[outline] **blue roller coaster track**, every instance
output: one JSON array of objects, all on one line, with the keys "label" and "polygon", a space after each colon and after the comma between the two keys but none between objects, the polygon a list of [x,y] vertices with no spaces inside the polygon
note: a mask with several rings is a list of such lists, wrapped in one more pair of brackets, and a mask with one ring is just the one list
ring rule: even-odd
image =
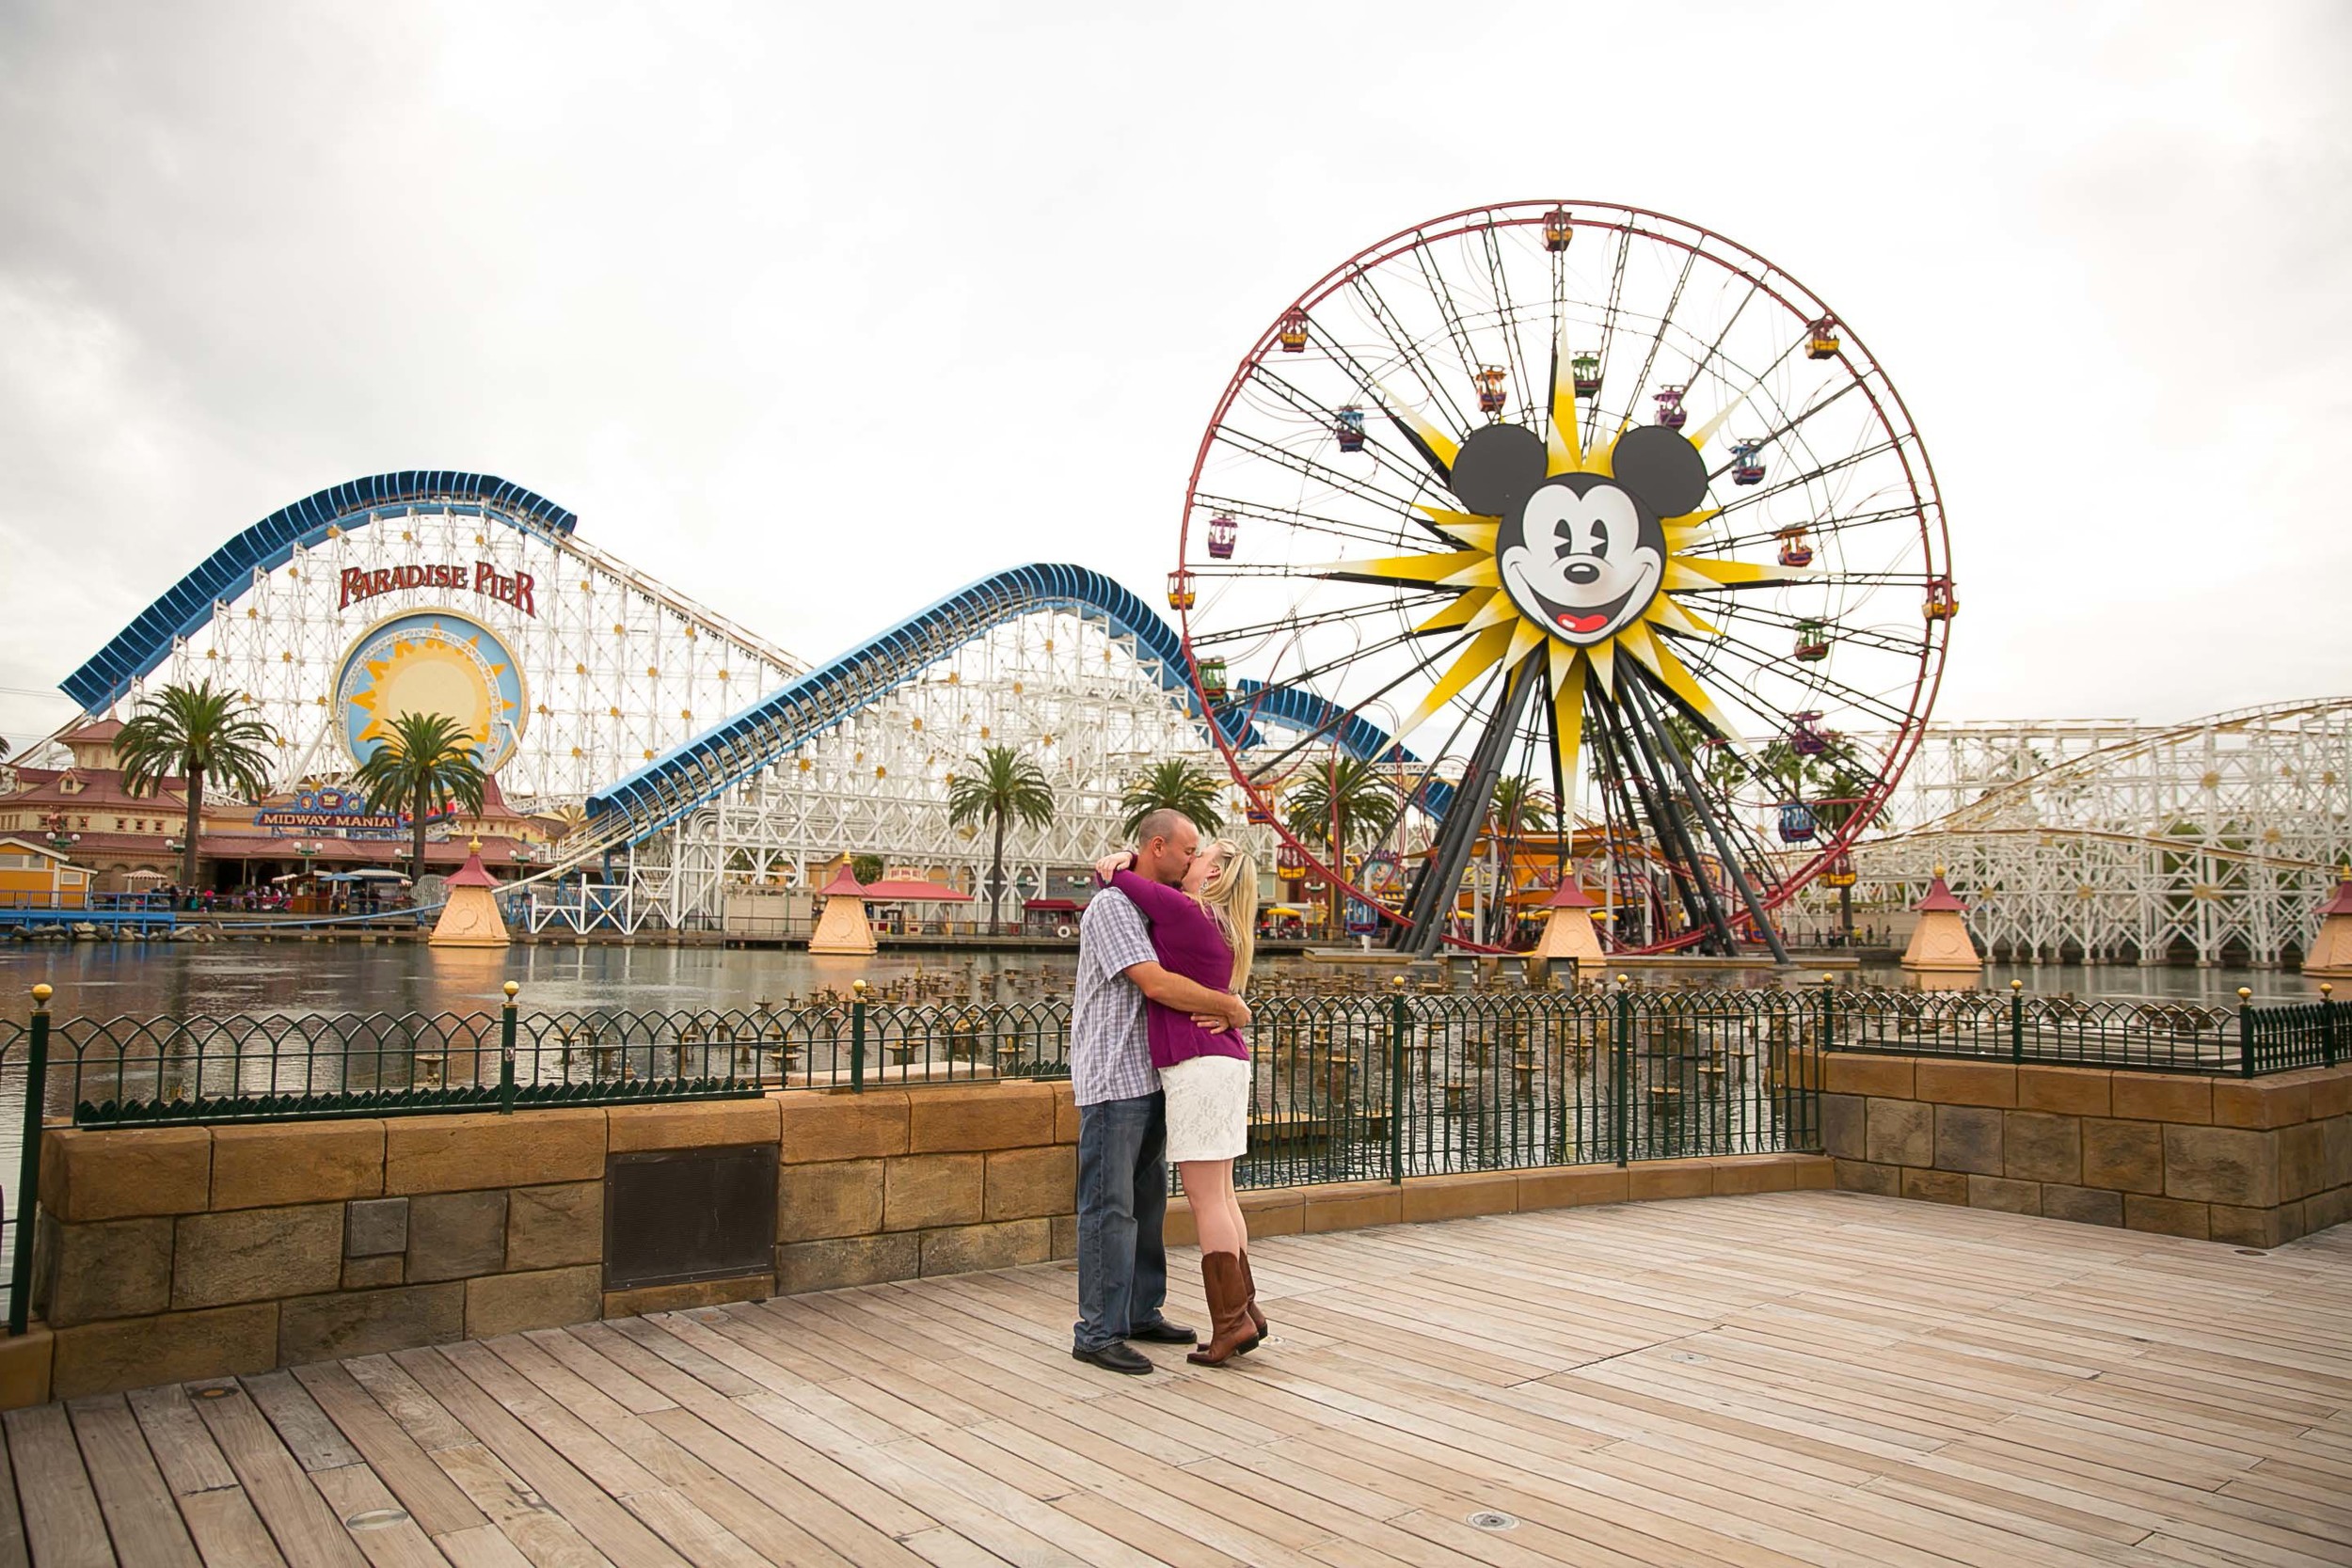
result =
[{"label": "blue roller coaster track", "polygon": [[1136,596],[1104,575],[1072,564],[1034,563],[1003,571],[970,584],[771,693],[755,705],[588,798],[592,838],[606,844],[641,841],[670,827],[739,781],[863,709],[989,629],[1023,615],[1059,609],[1105,623],[1114,635],[1128,638],[1168,695],[1198,719],[1202,717],[1177,633]]},{"label": "blue roller coaster track", "polygon": [[[1068,563],[1034,563],[1012,568],[974,582],[776,690],[758,702],[588,799],[589,842],[606,849],[645,841],[676,824],[743,780],[890,693],[977,636],[1021,616],[1046,610],[1065,610],[1105,624],[1115,636],[1128,639],[1168,695],[1205,727],[1208,721],[1192,684],[1181,639],[1175,629],[1134,594],[1101,573]],[[1409,763],[1416,760],[1381,730],[1359,718],[1347,718],[1311,692],[1242,680],[1229,707],[1248,714],[1249,721],[1306,732],[1330,728],[1350,755]],[[1254,729],[1237,731],[1232,715],[1220,709],[1219,725],[1246,745],[1259,738]],[[1452,788],[1435,782],[1427,789],[1433,808],[1442,811]]]},{"label": "blue roller coaster track", "polygon": [[101,712],[168,657],[177,639],[190,635],[210,621],[217,603],[246,591],[257,571],[271,571],[290,561],[295,547],[311,547],[358,519],[412,505],[454,503],[527,532],[535,528],[568,536],[578,523],[575,514],[518,485],[489,475],[440,470],[406,470],[360,478],[313,494],[260,520],[223,546],[159,598],[60,686],[87,712]]}]

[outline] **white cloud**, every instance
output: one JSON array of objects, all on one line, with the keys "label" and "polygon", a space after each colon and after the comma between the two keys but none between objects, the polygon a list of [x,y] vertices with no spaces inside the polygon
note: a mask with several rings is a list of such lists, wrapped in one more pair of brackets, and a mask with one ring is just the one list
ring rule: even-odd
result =
[{"label": "white cloud", "polygon": [[[1940,712],[1956,717],[2112,713],[2161,718],[2342,688],[2352,635],[2339,606],[2352,548],[2328,505],[2352,329],[2342,286],[2352,231],[2352,13],[2336,5],[1560,7],[870,8],[826,11],[769,6],[101,7],[52,0],[0,19],[0,326],[1,688],[47,688],[222,539],[283,502],[355,474],[424,465],[496,471],[579,510],[587,537],[807,656],[828,654],[975,576],[1026,559],[1079,559],[1148,592],[1166,566],[1199,430],[1242,348],[1303,285],[1378,234],[1455,206],[1553,193],[1635,202],[1703,222],[1783,262],[1836,304],[1902,386],[1946,488],[1963,605]],[[0,692],[0,728],[22,738],[56,707]],[[961,498],[917,515],[892,504],[907,489]]]}]

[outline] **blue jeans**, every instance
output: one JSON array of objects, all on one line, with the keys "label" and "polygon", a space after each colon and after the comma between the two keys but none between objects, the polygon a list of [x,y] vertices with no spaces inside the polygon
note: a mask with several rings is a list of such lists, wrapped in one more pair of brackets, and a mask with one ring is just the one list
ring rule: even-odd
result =
[{"label": "blue jeans", "polygon": [[1168,1284],[1163,1232],[1168,1195],[1165,1096],[1157,1093],[1081,1106],[1077,1176],[1079,1320],[1073,1326],[1074,1347],[1097,1351],[1160,1319]]}]

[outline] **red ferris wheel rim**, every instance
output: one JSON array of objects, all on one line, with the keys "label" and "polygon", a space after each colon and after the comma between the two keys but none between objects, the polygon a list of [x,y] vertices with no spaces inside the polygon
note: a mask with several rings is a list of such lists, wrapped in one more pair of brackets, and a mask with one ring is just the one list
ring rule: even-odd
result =
[{"label": "red ferris wheel rim", "polygon": [[[1929,575],[1952,579],[1947,520],[1931,456],[1895,381],[1845,316],[1786,268],[1716,230],[1653,210],[1607,201],[1549,198],[1495,203],[1461,209],[1393,232],[1334,266],[1278,312],[1237,364],[1205,427],[1187,479],[1178,541],[1177,568],[1184,569],[1202,474],[1236,401],[1269,353],[1278,349],[1283,321],[1315,307],[1375,266],[1436,243],[1486,230],[1539,227],[1554,210],[1565,209],[1577,231],[1592,230],[1656,242],[1739,276],[1798,320],[1832,318],[1846,344],[1837,356],[1862,392],[1902,473]],[[1852,846],[1874,820],[1915,755],[1940,687],[1950,634],[1949,616],[1930,619],[1921,638],[1918,669],[1905,709],[1867,794],[1809,858],[1761,895],[1767,912],[1783,908]],[[1208,730],[1233,783],[1284,847],[1345,895],[1365,904],[1392,926],[1404,920],[1290,831],[1266,792],[1248,777],[1226,724],[1212,723]],[[1193,606],[1175,605],[1189,678],[1207,713],[1211,708],[1193,645]],[[1677,951],[1708,939],[1708,929],[1698,927],[1663,941],[1616,949],[1628,955]],[[1559,807],[1565,833],[1575,834],[1574,785]],[[1457,948],[1493,950],[1448,933],[1442,939]],[[1254,715],[1243,708],[1233,728],[1246,730]]]}]

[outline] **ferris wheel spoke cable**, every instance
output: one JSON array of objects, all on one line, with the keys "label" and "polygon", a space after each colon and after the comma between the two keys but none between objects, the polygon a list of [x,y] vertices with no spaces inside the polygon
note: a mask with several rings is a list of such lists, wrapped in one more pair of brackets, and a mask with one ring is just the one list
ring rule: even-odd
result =
[{"label": "ferris wheel spoke cable", "polygon": [[[1431,798],[1433,785],[1440,783],[1438,773],[1444,761],[1454,753],[1454,749],[1472,721],[1485,708],[1494,688],[1503,677],[1504,673],[1499,665],[1489,673],[1473,701],[1462,705],[1459,717],[1440,746],[1429,755],[1409,790],[1403,791],[1402,800],[1407,803]],[[1459,791],[1454,805],[1459,806]]]},{"label": "ferris wheel spoke cable", "polygon": [[[1694,383],[1700,376],[1710,373],[1710,366],[1730,336],[1747,307],[1762,292],[1763,282],[1760,277],[1749,277],[1747,291],[1704,353],[1695,361],[1691,373]],[[1750,379],[1750,387],[1761,386],[1764,375],[1777,369],[1797,349],[1797,341],[1791,339],[1779,356]],[[1749,394],[1743,389],[1736,401],[1743,400]]]},{"label": "ferris wheel spoke cable", "polygon": [[[1830,538],[1849,528],[1860,529],[1897,518],[1915,516],[1915,508],[1911,506],[1894,506],[1839,515],[1834,514],[1804,525],[1806,533],[1820,538]],[[1750,533],[1719,534],[1692,546],[1696,552],[1714,554],[1767,544],[1778,536],[1778,529],[1765,529]],[[1923,573],[1918,575],[1923,587],[1927,574]]]},{"label": "ferris wheel spoke cable", "polygon": [[[1248,782],[1259,782],[1271,775],[1305,748],[1343,730],[1346,725],[1360,716],[1361,710],[1383,699],[1397,688],[1413,679],[1418,671],[1407,670],[1367,697],[1347,707],[1331,705],[1332,711],[1322,721],[1300,736],[1293,744],[1268,757],[1255,759]],[[1281,684],[1305,690],[1305,680],[1294,676]],[[1448,652],[1467,642],[1471,635],[1466,633],[1448,648]]]},{"label": "ferris wheel spoke cable", "polygon": [[[1915,659],[1924,650],[1924,639],[1905,640],[1881,628],[1840,619],[1832,623],[1842,645],[1859,644],[1880,651]],[[1753,620],[1765,626],[1793,630],[1809,624],[1822,624],[1822,617],[1799,614],[1771,607],[1745,602],[1725,612],[1731,620]]]},{"label": "ferris wheel spoke cable", "polygon": [[1237,640],[1261,639],[1285,631],[1333,625],[1371,616],[1391,613],[1396,606],[1392,600],[1359,606],[1316,611],[1309,615],[1287,614],[1274,620],[1197,634],[1190,641],[1195,649],[1218,647]]},{"label": "ferris wheel spoke cable", "polygon": [[[1519,333],[1516,329],[1518,319],[1502,266],[1497,232],[1490,224],[1479,230],[1494,293],[1498,320],[1513,386],[1521,389],[1520,420],[1538,429],[1549,421],[1549,407],[1538,409],[1532,401],[1536,382],[1526,363]],[[1550,383],[1549,376],[1545,383],[1545,401],[1549,402]]]},{"label": "ferris wheel spoke cable", "polygon": [[[1633,381],[1631,395],[1625,400],[1627,408],[1631,411],[1639,411],[1642,397],[1648,392],[1651,373],[1665,344],[1666,332],[1681,301],[1683,293],[1698,258],[1697,250],[1685,250],[1680,270],[1663,310],[1660,314],[1645,353],[1643,363]],[[1633,414],[1629,411],[1626,418],[1629,423],[1632,422]]]},{"label": "ferris wheel spoke cable", "polygon": [[[1311,416],[1322,428],[1328,431],[1338,420],[1338,411],[1296,388],[1288,378],[1261,366],[1253,372],[1253,379],[1276,388],[1294,407]],[[1373,452],[1375,468],[1384,471],[1395,470],[1397,476],[1418,490],[1425,483],[1428,476],[1417,468],[1405,468],[1382,449],[1368,441],[1366,445]]]},{"label": "ferris wheel spoke cable", "polygon": [[[1810,698],[1833,691],[1850,705],[1891,723],[1901,723],[1904,711],[1894,707],[1882,698],[1861,690],[1819,671],[1812,671],[1804,678],[1804,694]],[[1692,654],[1692,668],[1703,673],[1718,673],[1737,685],[1736,676],[1723,667],[1724,653],[1733,649],[1745,654],[1753,667],[1779,669],[1779,657],[1725,631],[1716,641],[1716,647],[1707,652]]]},{"label": "ferris wheel spoke cable", "polygon": [[1220,431],[1219,442],[1248,456],[1322,479],[1333,488],[1369,502],[1380,503],[1401,510],[1414,505],[1414,497],[1394,495],[1327,466],[1308,454],[1294,452],[1248,432]]},{"label": "ferris wheel spoke cable", "polygon": [[1454,304],[1452,292],[1444,287],[1432,246],[1424,243],[1414,246],[1411,252],[1437,306],[1439,318],[1459,358],[1464,381],[1474,380],[1480,368]]},{"label": "ferris wheel spoke cable", "polygon": [[[1609,358],[1619,320],[1626,263],[1629,253],[1632,236],[1629,229],[1616,230],[1616,249],[1613,265],[1609,296],[1604,309],[1597,358],[1604,368]],[[1581,411],[1584,423],[1581,437],[1586,450],[1591,450],[1597,443],[1600,409],[1597,402],[1592,407]]]},{"label": "ferris wheel spoke cable", "polygon": [[1349,286],[1362,300],[1368,296],[1367,312],[1397,352],[1400,365],[1411,368],[1422,389],[1424,409],[1434,407],[1442,412],[1456,440],[1465,436],[1471,427],[1449,388],[1451,385],[1438,378],[1416,341],[1399,338],[1384,299],[1367,276],[1359,271],[1348,279]]},{"label": "ferris wheel spoke cable", "polygon": [[1844,457],[1829,461],[1752,495],[1740,498],[1718,509],[1718,518],[1751,507],[1800,487],[1823,481],[1833,475],[1895,451],[1896,442],[1888,440],[1857,450]]}]

